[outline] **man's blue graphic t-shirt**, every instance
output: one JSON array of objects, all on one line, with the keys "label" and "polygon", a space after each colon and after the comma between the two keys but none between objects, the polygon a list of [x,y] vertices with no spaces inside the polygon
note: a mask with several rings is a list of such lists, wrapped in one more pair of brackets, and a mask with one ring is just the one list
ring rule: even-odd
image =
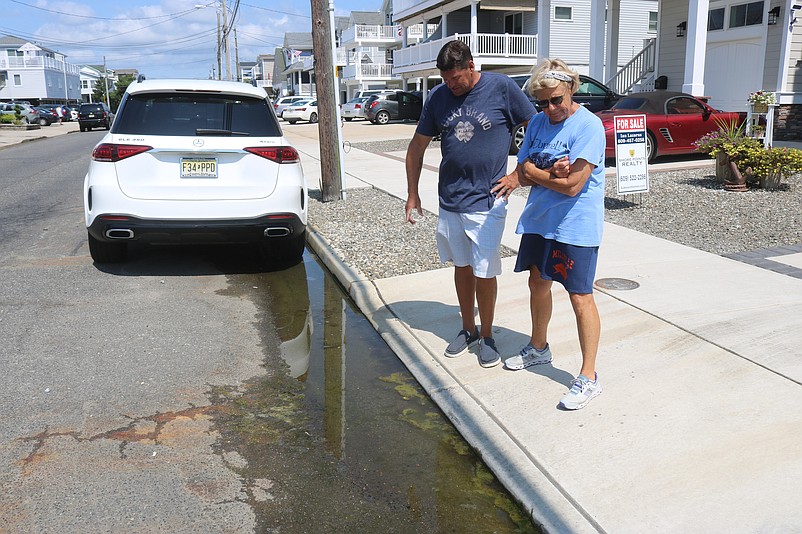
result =
[{"label": "man's blue graphic t-shirt", "polygon": [[519,164],[529,158],[539,169],[548,169],[559,159],[568,156],[571,165],[578,159],[582,159],[595,166],[581,192],[572,197],[542,186],[533,186],[515,232],[535,234],[564,243],[579,246],[600,246],[603,227],[605,179],[604,161],[606,140],[603,126],[600,119],[581,105],[576,112],[561,123],[551,124],[545,113],[540,113],[530,121],[518,157]]},{"label": "man's blue graphic t-shirt", "polygon": [[522,91],[509,77],[495,73],[482,73],[478,82],[467,94],[456,97],[444,83],[435,87],[428,97],[416,131],[425,136],[441,135],[441,160],[438,186],[440,207],[448,211],[463,213],[489,211],[493,205],[495,198],[490,192],[493,183],[506,174],[508,154],[514,128],[530,119],[535,113],[534,108]]}]

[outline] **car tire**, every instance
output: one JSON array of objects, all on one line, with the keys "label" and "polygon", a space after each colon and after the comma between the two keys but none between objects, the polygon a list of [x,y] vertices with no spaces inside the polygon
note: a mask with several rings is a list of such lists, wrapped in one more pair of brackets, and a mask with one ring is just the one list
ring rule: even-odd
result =
[{"label": "car tire", "polygon": [[127,255],[127,243],[123,242],[105,242],[97,240],[90,234],[88,234],[88,241],[90,254],[94,262],[99,263],[118,263],[125,260]]},{"label": "car tire", "polygon": [[517,155],[523,142],[525,135],[526,128],[525,125],[518,125],[513,132],[509,151],[509,155]]},{"label": "car tire", "polygon": [[348,122],[349,122],[353,120],[353,118],[351,117],[347,117],[343,119]]},{"label": "car tire", "polygon": [[318,122],[318,117],[317,113],[312,112],[310,116],[309,122],[314,124]]},{"label": "car tire", "polygon": [[86,127],[82,125],[79,125],[80,132],[84,132],[86,131]]},{"label": "car tire", "polygon": [[295,124],[297,121],[298,120],[290,119],[284,119],[291,124]]},{"label": "car tire", "polygon": [[376,118],[376,123],[383,125],[388,124],[391,118],[389,112],[382,110],[377,113]]},{"label": "car tire", "polygon": [[47,120],[43,118],[40,118],[38,122],[39,125],[42,126],[46,126],[49,124]]},{"label": "car tire", "polygon": [[656,141],[654,136],[651,132],[647,130],[647,144],[646,148],[647,162],[652,164],[657,157],[657,146]]}]

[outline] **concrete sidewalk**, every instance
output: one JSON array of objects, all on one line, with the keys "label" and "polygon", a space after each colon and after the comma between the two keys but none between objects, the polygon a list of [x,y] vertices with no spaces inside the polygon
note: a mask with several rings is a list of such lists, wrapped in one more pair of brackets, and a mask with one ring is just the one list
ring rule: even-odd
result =
[{"label": "concrete sidewalk", "polygon": [[[321,237],[310,232],[310,244],[341,280],[367,317],[510,491],[548,532],[802,532],[802,508],[798,504],[802,482],[802,460],[796,430],[802,422],[802,328],[802,280],[683,246],[607,223],[596,278],[637,283],[633,290],[596,289],[603,330],[597,369],[605,391],[582,411],[566,412],[556,406],[581,364],[574,320],[566,293],[555,283],[554,314],[549,332],[554,364],[515,372],[479,367],[475,352],[454,360],[441,355],[460,324],[451,268],[370,282],[333,254]],[[504,356],[515,354],[528,340],[529,322],[527,275],[513,273],[514,258],[506,258],[499,284],[495,337]],[[346,158],[347,187],[373,186],[405,200],[406,186],[402,154],[376,155],[352,148]],[[310,184],[319,183],[318,141],[288,126],[284,132],[302,153]],[[424,208],[436,213],[437,152],[428,153],[420,188]],[[512,230],[523,206],[522,199],[512,198],[504,244],[516,250],[519,239]],[[801,266],[800,254],[789,254],[775,260]],[[374,137],[383,127],[366,127]]]}]

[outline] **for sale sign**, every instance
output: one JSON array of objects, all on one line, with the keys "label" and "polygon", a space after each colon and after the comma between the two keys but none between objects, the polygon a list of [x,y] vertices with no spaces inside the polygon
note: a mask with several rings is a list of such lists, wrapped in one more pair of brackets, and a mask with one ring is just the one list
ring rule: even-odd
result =
[{"label": "for sale sign", "polygon": [[626,115],[615,117],[616,168],[617,172],[617,194],[626,194],[648,192],[647,150],[646,126],[646,115]]}]

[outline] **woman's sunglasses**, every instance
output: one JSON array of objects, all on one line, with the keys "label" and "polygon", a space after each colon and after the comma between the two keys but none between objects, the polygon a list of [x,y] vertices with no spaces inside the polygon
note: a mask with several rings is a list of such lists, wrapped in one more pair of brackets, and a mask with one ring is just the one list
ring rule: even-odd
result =
[{"label": "woman's sunglasses", "polygon": [[541,108],[539,109],[544,109],[550,104],[554,106],[557,106],[561,104],[565,95],[559,95],[561,96],[556,96],[549,99],[537,100],[535,102],[536,107]]}]

